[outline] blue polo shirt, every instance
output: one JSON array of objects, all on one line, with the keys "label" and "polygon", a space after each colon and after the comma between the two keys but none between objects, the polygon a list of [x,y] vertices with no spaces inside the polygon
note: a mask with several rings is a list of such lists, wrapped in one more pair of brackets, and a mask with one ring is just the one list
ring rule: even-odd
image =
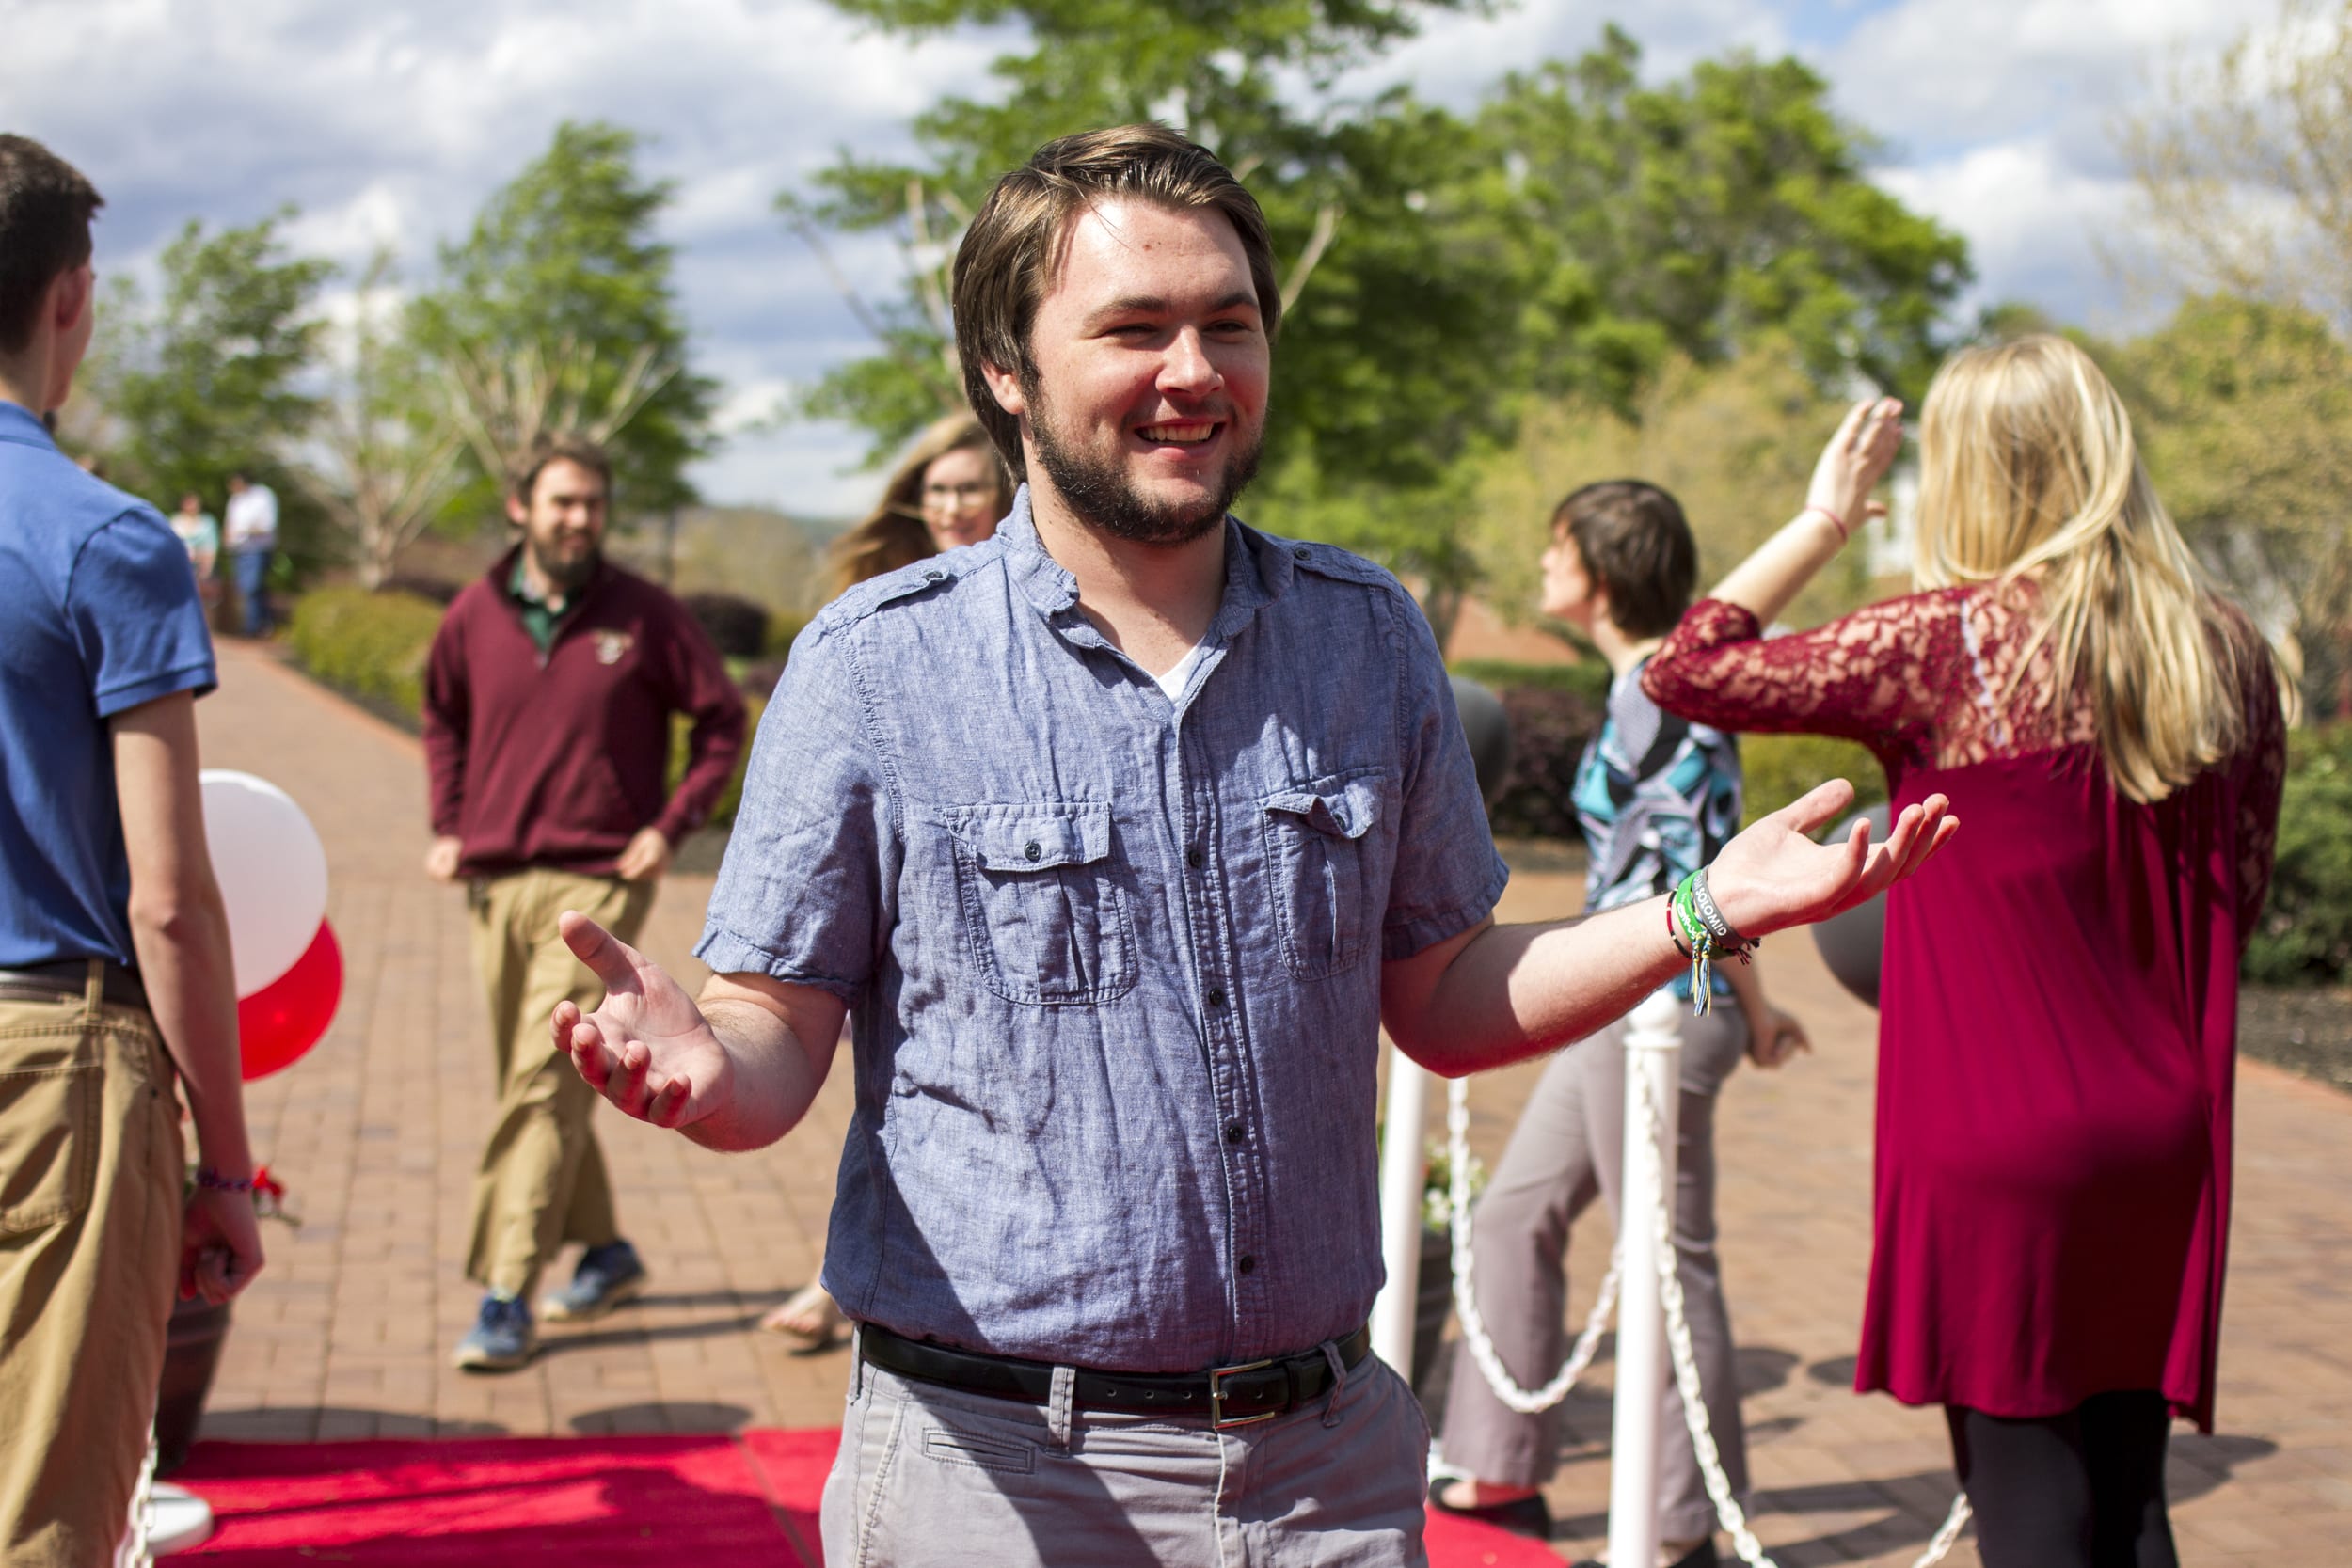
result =
[{"label": "blue polo shirt", "polygon": [[38,419],[21,406],[0,400],[0,968],[93,957],[134,964],[127,911],[129,878],[107,721],[119,713],[181,690],[210,691],[216,683],[212,645],[185,550],[154,508],[90,476],[60,453]]}]

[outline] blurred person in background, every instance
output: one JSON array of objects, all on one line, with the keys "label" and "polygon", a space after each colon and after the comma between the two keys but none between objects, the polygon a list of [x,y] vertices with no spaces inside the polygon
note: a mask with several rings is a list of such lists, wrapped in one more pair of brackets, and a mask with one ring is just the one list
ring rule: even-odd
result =
[{"label": "blurred person in background", "polygon": [[850,587],[941,552],[989,539],[1010,504],[1012,487],[1002,463],[977,420],[966,411],[939,420],[925,431],[892,475],[876,508],[837,541],[830,553],[830,597]]},{"label": "blurred person in background", "polygon": [[[244,1116],[229,924],[206,850],[194,701],[216,685],[212,645],[183,551],[156,510],[92,477],[58,452],[44,420],[64,404],[92,333],[91,220],[102,200],[87,180],[36,142],[0,134],[0,1560],[14,1568],[91,1568],[113,1560],[147,1451],[174,1293],[224,1303],[251,1282],[264,1261],[250,1194],[254,1169]],[[200,1164],[187,1167],[174,1080],[194,1128]]]},{"label": "blurred person in background", "polygon": [[246,638],[256,639],[267,636],[276,625],[269,602],[268,578],[278,539],[278,501],[274,490],[241,472],[230,476],[224,543],[230,559],[233,578],[241,605],[241,629]]},{"label": "blurred person in background", "polygon": [[[1592,861],[1586,914],[1664,895],[1716,856],[1741,826],[1742,782],[1736,742],[1722,731],[1662,712],[1641,691],[1641,670],[1692,602],[1698,549],[1681,507],[1667,491],[1636,480],[1582,485],[1557,507],[1543,563],[1541,611],[1583,630],[1613,670],[1603,724],[1581,760],[1572,793]],[[1565,1259],[1574,1222],[1597,1196],[1621,1234],[1617,1186],[1624,1152],[1625,1019],[1553,1056],[1526,1106],[1473,1219],[1476,1295],[1498,1355],[1524,1389],[1547,1384],[1566,1353]],[[1801,1024],[1766,1002],[1760,960],[1716,965],[1705,1015],[1683,1018],[1673,1241],[1710,1426],[1734,1497],[1749,1489],[1735,1351],[1716,1243],[1715,1099],[1743,1054],[1774,1069],[1807,1044]],[[1565,1407],[1522,1416],[1498,1399],[1466,1344],[1457,1342],[1441,1433],[1447,1469],[1431,1496],[1436,1506],[1548,1539],[1552,1522],[1540,1490],[1558,1468]],[[1670,1377],[1661,1390],[1660,1562],[1677,1568],[1712,1568],[1716,1514],[1690,1438],[1681,1395]],[[1670,988],[1687,1005],[1694,990],[1686,972]]]},{"label": "blurred person in background", "polygon": [[[982,425],[965,411],[936,421],[918,439],[893,474],[876,509],[837,542],[832,550],[830,592],[833,597],[859,583],[941,552],[991,538],[1011,501],[1010,480]],[[759,1327],[783,1337],[803,1352],[828,1349],[845,1330],[847,1320],[821,1284],[813,1280],[762,1318]]]},{"label": "blurred person in background", "polygon": [[2164,1466],[2173,1413],[2211,1432],[2228,1224],[2239,958],[2266,898],[2284,771],[2283,675],[2271,649],[2198,565],[2148,480],[2122,399],[2087,354],[2064,338],[2035,336],[1960,353],[1937,373],[1923,408],[1914,592],[1800,633],[1765,640],[1760,632],[1845,545],[1901,443],[1900,405],[1889,399],[1856,405],[1820,459],[1804,510],[1687,614],[1644,672],[1644,688],[1665,710],[1725,729],[1826,734],[1867,745],[1886,768],[1894,809],[1940,792],[1972,823],[1967,847],[1889,895],[1882,972],[1874,1245],[1855,1386],[1944,1410],[1986,1568],[2171,1568]]},{"label": "blurred person in background", "polygon": [[[560,1057],[541,1049],[537,1028],[561,999],[593,1000],[602,990],[562,942],[555,921],[563,909],[595,910],[632,934],[641,928],[675,846],[704,821],[731,776],[744,741],[745,705],[706,633],[670,593],[609,562],[603,553],[612,468],[603,449],[581,439],[542,440],[514,482],[506,511],[521,535],[515,547],[453,602],[429,651],[423,716],[435,836],[424,865],[434,879],[468,882],[476,958],[490,1006],[500,1110],[477,1175],[468,1275],[486,1292],[453,1358],[460,1369],[496,1372],[521,1367],[537,1346],[530,1296],[554,1255],[570,1241],[584,1246],[571,1281],[539,1302],[540,1316],[558,1321],[596,1318],[643,1291],[647,1270],[620,1231],[614,1197],[590,1119],[597,1099]],[[674,715],[692,719],[685,772],[674,788],[666,784]]]},{"label": "blurred person in background", "polygon": [[199,595],[208,611],[220,594],[215,567],[221,543],[221,531],[217,519],[203,510],[201,498],[192,491],[182,496],[178,508],[167,520],[185,550],[199,587]]}]

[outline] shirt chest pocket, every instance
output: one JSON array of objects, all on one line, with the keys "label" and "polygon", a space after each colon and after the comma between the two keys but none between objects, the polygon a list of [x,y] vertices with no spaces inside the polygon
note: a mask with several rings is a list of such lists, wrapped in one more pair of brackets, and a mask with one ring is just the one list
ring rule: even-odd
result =
[{"label": "shirt chest pocket", "polygon": [[1138,973],[1125,898],[1111,860],[1111,808],[1106,802],[949,807],[943,816],[953,844],[957,883],[973,959],[993,991],[1009,1001],[1033,1005],[1089,1004],[1116,998],[1133,988]]},{"label": "shirt chest pocket", "polygon": [[1363,956],[1384,912],[1374,885],[1378,839],[1373,831],[1382,819],[1386,790],[1383,776],[1374,771],[1325,779],[1279,791],[1263,798],[1263,827],[1285,959],[1294,977],[1319,980],[1350,970]]}]

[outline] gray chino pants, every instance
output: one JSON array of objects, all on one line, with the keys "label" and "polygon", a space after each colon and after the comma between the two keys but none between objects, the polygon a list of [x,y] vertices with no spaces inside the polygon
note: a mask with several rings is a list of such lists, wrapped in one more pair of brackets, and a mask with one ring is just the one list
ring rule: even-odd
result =
[{"label": "gray chino pants", "polygon": [[823,1558],[834,1568],[1426,1568],[1422,1545],[1427,1425],[1406,1383],[1375,1355],[1351,1368],[1337,1393],[1273,1420],[1215,1432],[1206,1421],[1040,1407],[902,1378],[854,1356],[841,1446],[822,1496]]},{"label": "gray chino pants", "polygon": [[[1598,1195],[1617,1223],[1624,1132],[1624,1023],[1622,1020],[1555,1056],[1532,1094],[1472,1220],[1477,1302],[1499,1356],[1522,1388],[1538,1388],[1555,1374],[1569,1349],[1565,1259],[1571,1225]],[[1715,1247],[1713,1119],[1716,1094],[1743,1053],[1749,1030],[1738,1005],[1724,1000],[1708,1018],[1679,1017],[1683,1041],[1674,1225],[1678,1274],[1711,1428],[1733,1494],[1744,1497],[1748,1485],[1735,1354]],[[1444,1417],[1442,1449],[1446,1462],[1497,1485],[1541,1486],[1557,1469],[1565,1406],[1522,1417],[1497,1399],[1465,1346],[1456,1345]],[[1665,1539],[1692,1539],[1715,1529],[1715,1511],[1705,1490],[1670,1368],[1661,1405],[1660,1531]]]}]

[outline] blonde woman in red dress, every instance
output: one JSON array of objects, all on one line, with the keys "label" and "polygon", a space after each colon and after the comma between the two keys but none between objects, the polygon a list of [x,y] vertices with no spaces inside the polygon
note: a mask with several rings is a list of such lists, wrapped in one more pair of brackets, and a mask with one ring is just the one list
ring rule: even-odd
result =
[{"label": "blonde woman in red dress", "polygon": [[2162,1485],[2169,1424],[2175,1412],[2210,1432],[2229,1212],[2237,965],[2265,898],[2283,771],[2282,690],[2277,662],[2244,616],[2216,594],[2148,482],[2122,401],[2087,355],[2062,339],[2036,337],[1960,354],[1938,373],[1923,409],[1915,592],[1805,632],[1762,641],[1759,633],[1840,549],[1900,442],[1899,404],[1864,404],[1851,414],[1819,464],[1806,508],[1691,610],[1645,670],[1645,689],[1666,709],[1723,729],[1820,733],[1862,741],[1883,762],[1897,808],[1939,791],[1971,826],[1967,843],[1890,894],[1883,956],[1873,1252],[1856,1387],[1944,1407],[1987,1568],[2169,1568],[2175,1560]]}]

